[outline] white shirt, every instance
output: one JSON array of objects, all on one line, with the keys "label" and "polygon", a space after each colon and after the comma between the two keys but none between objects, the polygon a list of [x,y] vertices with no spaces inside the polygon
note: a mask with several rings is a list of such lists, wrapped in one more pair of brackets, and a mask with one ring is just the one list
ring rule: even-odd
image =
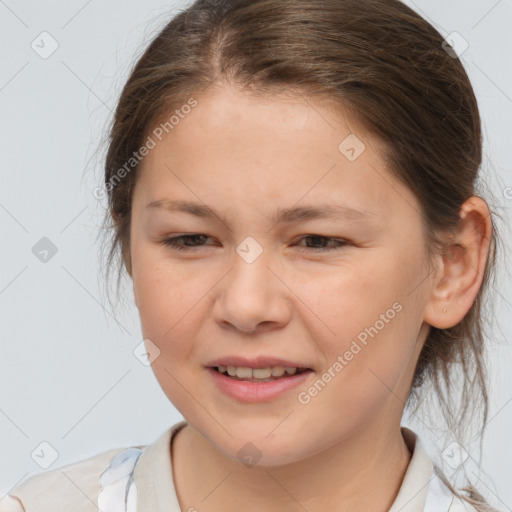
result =
[{"label": "white shirt", "polygon": [[[183,420],[170,427],[152,444],[110,450],[81,461],[35,475],[24,481],[0,501],[0,512],[98,512],[98,508],[103,512],[181,512],[173,480],[170,449],[172,436],[188,423]],[[437,475],[435,467],[425,451],[418,436],[410,429],[401,426],[402,435],[411,452],[412,456],[397,496],[388,512],[476,512],[475,508],[453,495]]]}]

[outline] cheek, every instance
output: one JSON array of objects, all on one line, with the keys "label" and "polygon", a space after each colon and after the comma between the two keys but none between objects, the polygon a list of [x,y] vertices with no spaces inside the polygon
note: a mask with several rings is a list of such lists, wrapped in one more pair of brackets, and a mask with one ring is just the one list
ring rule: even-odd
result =
[{"label": "cheek", "polygon": [[384,320],[375,315],[375,309],[367,308],[366,313],[350,314],[351,303],[346,302],[346,314],[341,316],[335,327],[337,334],[334,341],[324,335],[324,348],[326,359],[326,367],[321,370],[317,376],[320,383],[312,385],[317,389],[303,390],[316,396],[311,399],[311,407],[325,409],[330,418],[329,429],[334,437],[340,430],[346,432],[366,422],[375,415],[382,414],[384,409],[398,411],[405,405],[405,376],[413,367],[414,336],[410,336],[404,309],[400,309],[400,305],[381,310],[377,308],[378,314],[382,311]]},{"label": "cheek", "polygon": [[165,252],[160,247],[147,245],[136,246],[133,261],[133,278],[134,292],[137,297],[139,312],[143,325],[159,331],[159,327],[166,325],[168,330],[183,314],[183,310],[192,307],[191,300],[193,290],[197,289],[196,284],[188,286],[187,277],[179,266],[173,267],[165,257]]},{"label": "cheek", "polygon": [[144,339],[148,339],[159,349],[159,354],[152,362],[151,367],[156,378],[167,397],[180,411],[187,411],[190,407],[190,393],[195,395],[194,382],[188,374],[190,369],[199,370],[200,354],[196,353],[197,349],[190,341],[196,338],[201,325],[201,311],[200,292],[193,283],[190,287],[184,285],[185,276],[175,277],[180,273],[171,272],[162,265],[155,264],[147,266],[138,272],[136,285],[138,290],[140,322]]},{"label": "cheek", "polygon": [[148,250],[144,253],[140,252],[134,263],[133,283],[138,302],[138,309],[143,336],[149,339],[159,348],[161,356],[152,364],[156,374],[164,363],[167,368],[172,367],[174,373],[179,365],[198,364],[198,354],[193,355],[194,345],[190,340],[196,339],[204,321],[205,309],[209,307],[208,293],[218,278],[210,278],[193,265],[185,266],[171,265],[160,250]]},{"label": "cheek", "polygon": [[379,390],[386,393],[386,384],[392,390],[411,363],[411,357],[416,347],[415,342],[421,322],[418,309],[414,302],[415,296],[410,293],[418,279],[418,269],[408,264],[396,254],[385,254],[381,252],[378,261],[367,261],[355,267],[335,272],[333,278],[316,288],[312,283],[308,289],[307,302],[328,328],[323,327],[317,331],[325,353],[327,368],[332,367],[332,373],[336,374],[334,387],[341,389],[344,396],[358,396],[366,386],[378,394]]},{"label": "cheek", "polygon": [[303,280],[299,295],[326,328],[325,332],[331,332],[334,344],[338,340],[346,340],[356,336],[375,324],[386,311],[391,310],[388,316],[394,316],[393,304],[398,303],[403,304],[405,283],[409,278],[399,271],[401,264],[380,254],[376,257],[362,258],[354,263],[342,265],[338,268],[330,268],[328,274],[319,278],[312,279],[298,278]]}]

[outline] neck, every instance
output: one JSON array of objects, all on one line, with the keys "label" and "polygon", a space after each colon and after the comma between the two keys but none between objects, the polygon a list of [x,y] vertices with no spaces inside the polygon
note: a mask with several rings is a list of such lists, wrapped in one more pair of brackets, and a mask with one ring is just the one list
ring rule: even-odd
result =
[{"label": "neck", "polygon": [[217,450],[197,431],[189,424],[174,436],[171,453],[174,481],[181,510],[197,509],[205,512],[222,510],[228,512],[242,509],[275,512],[296,512],[300,506],[309,512],[323,511],[331,509],[342,512],[388,511],[396,498],[411,458],[411,454],[401,434],[399,424],[387,430],[376,425],[349,435],[327,450],[291,464],[269,467],[253,466],[249,468],[238,461],[228,458]]}]

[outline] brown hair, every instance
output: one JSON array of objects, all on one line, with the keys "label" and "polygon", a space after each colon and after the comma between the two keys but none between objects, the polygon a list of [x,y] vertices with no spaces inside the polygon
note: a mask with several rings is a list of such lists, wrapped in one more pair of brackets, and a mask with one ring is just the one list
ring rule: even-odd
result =
[{"label": "brown hair", "polygon": [[[440,32],[411,9],[397,0],[198,0],[173,18],[156,36],[136,63],[122,91],[110,128],[105,170],[108,204],[104,226],[110,234],[106,282],[114,259],[118,258],[118,292],[123,265],[131,276],[130,243],[130,211],[138,164],[132,157],[144,144],[156,124],[192,98],[206,92],[209,87],[227,82],[253,94],[270,95],[287,91],[329,101],[350,111],[370,133],[383,142],[393,174],[416,195],[420,204],[429,259],[445,249],[443,234],[453,233],[459,222],[459,209],[463,202],[476,193],[478,174],[482,161],[481,123],[476,99],[468,77],[460,60],[447,52]],[[418,409],[425,380],[433,384],[447,423],[463,446],[466,415],[483,411],[482,423],[485,428],[488,410],[487,379],[484,358],[484,302],[495,267],[497,235],[495,221],[482,285],[472,306],[460,323],[448,329],[431,328],[418,361],[406,407]],[[480,510],[493,510],[471,485],[464,489],[469,495],[461,495],[450,485],[451,490]],[[453,408],[453,387],[457,377],[463,380],[459,409]],[[459,366],[463,376],[456,377],[455,371]]]}]

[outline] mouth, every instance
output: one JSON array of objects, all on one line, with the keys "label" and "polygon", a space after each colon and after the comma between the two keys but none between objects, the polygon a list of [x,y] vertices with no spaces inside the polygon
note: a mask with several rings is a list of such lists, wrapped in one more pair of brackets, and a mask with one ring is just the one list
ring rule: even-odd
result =
[{"label": "mouth", "polygon": [[236,367],[232,366],[212,366],[211,369],[233,380],[249,382],[261,383],[292,378],[293,376],[308,372],[312,372],[313,370],[309,368],[297,368],[277,366],[274,367],[260,368]]},{"label": "mouth", "polygon": [[217,365],[205,367],[212,378],[212,382],[216,388],[214,391],[220,391],[221,395],[229,397],[239,403],[268,403],[281,397],[285,398],[286,394],[300,386],[306,385],[315,371],[310,368],[277,367],[255,368],[228,366]]}]

